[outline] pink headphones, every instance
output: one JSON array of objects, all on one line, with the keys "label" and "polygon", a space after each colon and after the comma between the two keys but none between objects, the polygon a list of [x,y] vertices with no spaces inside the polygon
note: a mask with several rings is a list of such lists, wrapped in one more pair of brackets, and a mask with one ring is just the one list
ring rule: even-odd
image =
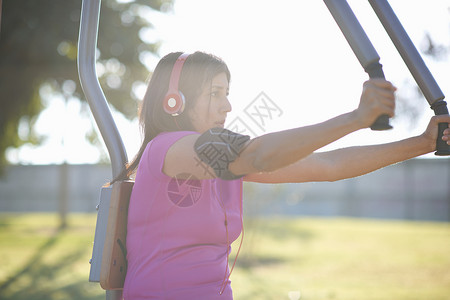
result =
[{"label": "pink headphones", "polygon": [[183,112],[185,105],[185,97],[178,88],[179,82],[180,77],[183,66],[186,60],[190,54],[188,53],[182,53],[177,59],[173,67],[171,74],[168,90],[164,98],[163,105],[164,111],[169,114],[173,116],[177,116]]}]

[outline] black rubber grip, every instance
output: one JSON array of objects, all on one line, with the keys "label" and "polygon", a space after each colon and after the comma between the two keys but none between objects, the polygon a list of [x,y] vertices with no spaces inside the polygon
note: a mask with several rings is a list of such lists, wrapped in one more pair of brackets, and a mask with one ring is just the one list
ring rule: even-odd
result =
[{"label": "black rubber grip", "polygon": [[[384,73],[382,69],[382,65],[378,62],[373,62],[366,67],[365,70],[368,74],[370,79],[375,78],[381,78],[385,79],[385,77]],[[391,129],[393,128],[389,123],[389,116],[384,114],[380,116],[375,120],[375,122],[369,127],[373,130],[377,130],[378,131]]]},{"label": "black rubber grip", "polygon": [[[436,150],[435,155],[440,156],[446,156],[450,155],[450,146],[446,143],[447,142],[442,140],[443,132],[445,129],[449,127],[449,123],[439,123],[438,126],[438,135],[436,143]],[[431,107],[434,111],[436,116],[437,115],[445,115],[449,113],[448,110],[446,101],[440,100],[432,104]]]}]

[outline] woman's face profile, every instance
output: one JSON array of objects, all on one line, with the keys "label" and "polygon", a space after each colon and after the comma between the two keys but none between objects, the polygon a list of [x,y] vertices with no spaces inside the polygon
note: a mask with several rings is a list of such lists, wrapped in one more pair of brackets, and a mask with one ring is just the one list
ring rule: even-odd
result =
[{"label": "woman's face profile", "polygon": [[226,120],[227,114],[232,108],[230,102],[228,101],[229,87],[228,79],[226,73],[222,72],[217,75],[208,83],[204,86],[200,96],[195,102],[194,106],[188,111],[188,115],[196,131],[202,133],[211,128],[218,127],[222,127],[223,129]]}]

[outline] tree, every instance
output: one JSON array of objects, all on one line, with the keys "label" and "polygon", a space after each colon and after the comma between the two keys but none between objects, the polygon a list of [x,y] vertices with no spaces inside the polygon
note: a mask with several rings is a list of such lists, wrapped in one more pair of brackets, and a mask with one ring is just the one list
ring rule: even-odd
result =
[{"label": "tree", "polygon": [[[84,100],[78,77],[76,61],[81,1],[33,0],[4,0],[2,6],[0,45],[0,166],[6,165],[5,152],[8,147],[18,147],[26,143],[40,143],[40,137],[33,130],[33,124],[43,107],[40,88],[45,84],[55,90]],[[121,112],[129,119],[135,117],[137,102],[133,101],[132,86],[138,81],[148,76],[148,71],[142,62],[142,55],[158,52],[158,43],[145,43],[140,37],[140,33],[147,28],[151,28],[152,24],[141,15],[147,10],[165,12],[171,9],[172,0],[142,0],[128,1],[104,0],[102,3],[99,30],[98,47],[100,55],[98,62],[100,81],[106,96],[114,108]],[[21,128],[27,128],[19,134],[19,123]]]}]

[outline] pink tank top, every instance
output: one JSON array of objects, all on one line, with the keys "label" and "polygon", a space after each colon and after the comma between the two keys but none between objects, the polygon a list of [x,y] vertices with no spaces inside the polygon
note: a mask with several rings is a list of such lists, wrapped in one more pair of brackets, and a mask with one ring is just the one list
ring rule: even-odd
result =
[{"label": "pink tank top", "polygon": [[[239,237],[242,227],[242,179],[227,181],[219,179],[207,180],[178,180],[165,175],[162,171],[165,155],[172,144],[184,136],[195,133],[194,132],[184,132],[161,133],[147,145],[138,168],[129,206],[127,235],[128,267],[123,293],[125,300],[140,299],[215,299],[228,300],[233,298],[230,282],[227,278],[229,272],[227,257],[231,243]],[[228,226],[225,226],[225,214]],[[224,293],[219,294],[222,288]]]}]

